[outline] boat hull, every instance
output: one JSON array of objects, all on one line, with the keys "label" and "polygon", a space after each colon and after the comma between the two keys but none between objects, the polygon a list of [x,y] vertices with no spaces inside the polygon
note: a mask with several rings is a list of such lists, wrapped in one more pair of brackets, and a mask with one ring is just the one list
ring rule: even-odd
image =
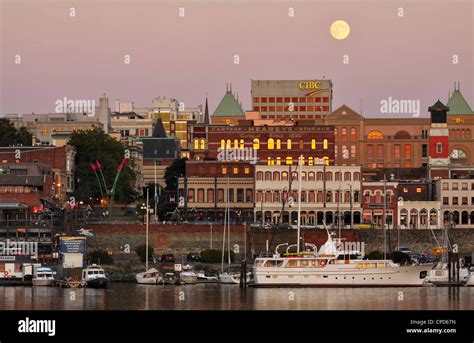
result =
[{"label": "boat hull", "polygon": [[56,281],[57,280],[51,279],[33,279],[32,282],[33,286],[54,286]]},{"label": "boat hull", "polygon": [[96,278],[94,279],[85,281],[88,288],[103,288],[101,289],[108,288],[108,286],[109,280],[106,278]]},{"label": "boat hull", "polygon": [[433,265],[420,265],[418,266],[410,266],[390,267],[386,268],[382,271],[376,268],[367,268],[362,270],[354,268],[347,268],[340,270],[325,268],[274,268],[254,267],[253,271],[254,275],[254,285],[258,287],[285,286],[319,286],[323,287],[327,286],[354,287],[368,287],[372,286],[377,287],[388,286],[386,287],[399,286],[422,286],[429,271]]},{"label": "boat hull", "polygon": [[182,284],[196,284],[197,282],[197,275],[185,275],[181,274],[180,279],[180,280]]},{"label": "boat hull", "polygon": [[470,273],[468,277],[465,285],[468,286],[474,287],[474,272],[470,272]]}]

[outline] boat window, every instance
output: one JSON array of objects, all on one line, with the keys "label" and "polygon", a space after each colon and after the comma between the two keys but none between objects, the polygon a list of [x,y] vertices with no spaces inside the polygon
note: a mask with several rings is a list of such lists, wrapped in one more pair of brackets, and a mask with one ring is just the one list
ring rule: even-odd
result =
[{"label": "boat window", "polygon": [[377,267],[380,268],[385,268],[386,266],[386,264],[384,263],[377,263]]},{"label": "boat window", "polygon": [[275,267],[277,265],[275,260],[267,260],[264,266],[265,267]]},{"label": "boat window", "polygon": [[364,264],[362,263],[357,263],[355,267],[361,269],[363,268]]},{"label": "boat window", "polygon": [[88,275],[92,275],[95,273],[92,271],[88,271]]},{"label": "boat window", "polygon": [[258,260],[257,262],[256,260],[255,266],[257,267],[261,267],[263,266],[265,261],[263,260]]},{"label": "boat window", "polygon": [[297,261],[295,260],[292,260],[288,261],[288,267],[297,267]]},{"label": "boat window", "polygon": [[307,261],[303,260],[302,262],[301,260],[301,266],[304,267],[308,267],[309,265],[309,261]]},{"label": "boat window", "polygon": [[283,265],[284,261],[285,260],[278,260],[276,261],[277,263],[277,267],[281,267]]}]

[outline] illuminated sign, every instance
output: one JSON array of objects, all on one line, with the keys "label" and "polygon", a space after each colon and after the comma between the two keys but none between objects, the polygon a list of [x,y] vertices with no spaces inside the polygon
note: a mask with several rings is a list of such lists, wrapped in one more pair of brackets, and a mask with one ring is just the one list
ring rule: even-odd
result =
[{"label": "illuminated sign", "polygon": [[307,81],[305,82],[300,82],[299,84],[299,88],[303,90],[304,89],[318,89],[321,82],[317,81]]}]

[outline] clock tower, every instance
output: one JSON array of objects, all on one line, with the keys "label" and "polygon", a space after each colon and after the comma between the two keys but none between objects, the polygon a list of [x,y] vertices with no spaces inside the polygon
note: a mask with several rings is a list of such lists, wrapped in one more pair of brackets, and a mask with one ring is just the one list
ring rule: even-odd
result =
[{"label": "clock tower", "polygon": [[449,107],[445,106],[439,99],[434,105],[428,108],[430,113],[431,123],[429,135],[429,167],[448,167],[450,163],[449,154],[449,132],[447,122],[447,112],[449,111]]}]

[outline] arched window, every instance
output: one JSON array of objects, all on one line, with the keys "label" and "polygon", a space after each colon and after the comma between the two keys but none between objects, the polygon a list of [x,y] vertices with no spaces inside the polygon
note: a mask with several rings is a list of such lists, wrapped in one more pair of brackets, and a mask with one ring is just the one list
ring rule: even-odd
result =
[{"label": "arched window", "polygon": [[258,138],[254,138],[253,141],[253,147],[256,151],[257,150],[260,148],[260,142]]},{"label": "arched window", "polygon": [[349,172],[345,172],[344,175],[344,181],[351,181],[351,173]]},{"label": "arched window", "polygon": [[326,181],[332,181],[332,172],[326,172]]},{"label": "arched window", "polygon": [[286,157],[286,164],[288,165],[292,165],[292,157],[288,157],[290,156]]},{"label": "arched window", "polygon": [[317,172],[317,181],[322,181],[323,179],[323,172]]},{"label": "arched window", "polygon": [[356,128],[352,127],[350,133],[350,140],[353,141],[357,140],[357,132]]},{"label": "arched window", "polygon": [[287,142],[287,148],[288,150],[292,149],[292,143],[291,139],[288,139]]},{"label": "arched window", "polygon": [[273,180],[276,181],[280,181],[280,173],[275,171],[274,173],[273,171]]},{"label": "arched window", "polygon": [[341,131],[341,140],[343,141],[347,140],[347,130],[346,128],[342,128]]},{"label": "arched window", "polygon": [[284,181],[288,181],[288,172],[284,171],[281,173],[281,180]]},{"label": "arched window", "polygon": [[281,157],[277,157],[276,162],[277,165],[281,165]]},{"label": "arched window", "polygon": [[194,150],[199,150],[199,141],[196,137],[194,140]]},{"label": "arched window", "polygon": [[263,173],[262,171],[258,171],[256,177],[257,175],[257,180],[263,180]]},{"label": "arched window", "polygon": [[269,138],[267,142],[267,147],[269,150],[273,150],[274,148],[274,140],[273,138]]},{"label": "arched window", "polygon": [[241,139],[240,142],[240,149],[244,149],[245,144],[243,139]]},{"label": "arched window", "polygon": [[268,172],[265,172],[265,181],[272,181],[272,173],[270,171],[266,171]]},{"label": "arched window", "polygon": [[450,155],[451,160],[452,159],[455,160],[463,160],[467,159],[467,155],[465,151],[459,148],[454,148]]},{"label": "arched window", "polygon": [[239,140],[238,139],[234,139],[234,148],[237,149],[239,148]]},{"label": "arched window", "polygon": [[371,131],[368,135],[367,138],[370,139],[383,139],[384,137],[382,133],[380,131],[374,130],[375,131]]},{"label": "arched window", "polygon": [[203,139],[201,139],[200,144],[200,148],[201,150],[205,150],[205,140]]},{"label": "arched window", "polygon": [[335,181],[341,181],[341,173],[339,172],[335,172]]},{"label": "arched window", "polygon": [[315,179],[315,173],[313,172],[309,172],[308,175],[308,181],[314,181]]},{"label": "arched window", "polygon": [[221,139],[220,144],[221,149],[225,149],[225,144],[226,144],[224,139]]},{"label": "arched window", "polygon": [[231,148],[231,140],[229,139],[227,139],[226,144],[226,148],[229,149]]},{"label": "arched window", "polygon": [[354,172],[354,181],[360,181],[360,172]]},{"label": "arched window", "polygon": [[312,139],[311,142],[311,149],[315,150],[316,148],[316,139]]},{"label": "arched window", "polygon": [[267,160],[267,165],[274,165],[274,159],[272,157],[268,157]]},{"label": "arched window", "polygon": [[324,139],[323,142],[323,149],[326,150],[328,149],[328,139]]},{"label": "arched window", "polygon": [[279,149],[277,150],[281,149],[281,141],[282,140],[278,139],[276,141],[276,149]]}]

